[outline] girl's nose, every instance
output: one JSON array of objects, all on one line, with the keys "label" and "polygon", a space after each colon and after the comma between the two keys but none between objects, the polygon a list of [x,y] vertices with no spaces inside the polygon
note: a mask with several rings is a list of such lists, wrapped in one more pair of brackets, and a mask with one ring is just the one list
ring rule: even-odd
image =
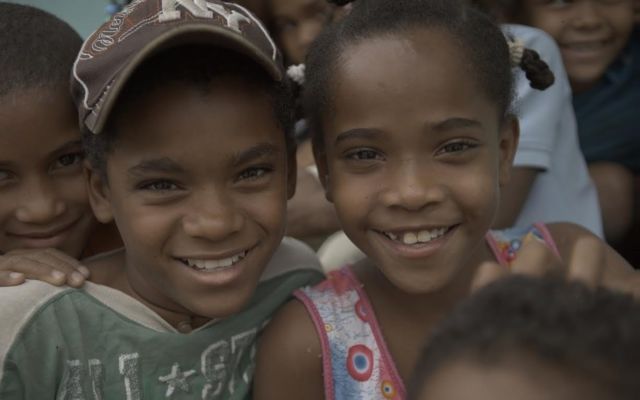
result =
[{"label": "girl's nose", "polygon": [[383,201],[386,206],[391,207],[397,207],[412,211],[418,211],[430,205],[436,204],[443,201],[446,196],[446,190],[443,185],[432,177],[426,168],[421,168],[418,163],[408,162],[395,170],[389,180],[389,185],[383,196]]}]

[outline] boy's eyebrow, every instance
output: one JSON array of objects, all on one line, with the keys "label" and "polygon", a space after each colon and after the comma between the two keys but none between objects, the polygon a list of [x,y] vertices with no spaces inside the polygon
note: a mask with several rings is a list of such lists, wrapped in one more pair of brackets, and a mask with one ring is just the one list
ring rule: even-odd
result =
[{"label": "boy's eyebrow", "polygon": [[177,163],[170,158],[164,157],[164,158],[144,160],[132,167],[128,171],[129,175],[136,176],[143,175],[146,173],[165,173],[176,174],[183,173],[184,169]]},{"label": "boy's eyebrow", "polygon": [[459,129],[472,128],[482,128],[482,124],[477,120],[459,117],[453,117],[440,122],[432,123],[428,123],[427,125],[429,129],[437,132],[445,132]]},{"label": "boy's eyebrow", "polygon": [[238,153],[233,156],[233,165],[241,165],[253,160],[267,156],[271,156],[279,153],[278,148],[274,145],[270,143],[260,143],[246,150],[242,151]]},{"label": "boy's eyebrow", "polygon": [[339,134],[336,138],[335,143],[336,145],[341,142],[346,140],[355,139],[374,139],[382,135],[384,133],[380,130],[371,128],[372,129],[358,128],[354,128],[356,129],[351,129],[343,132]]}]

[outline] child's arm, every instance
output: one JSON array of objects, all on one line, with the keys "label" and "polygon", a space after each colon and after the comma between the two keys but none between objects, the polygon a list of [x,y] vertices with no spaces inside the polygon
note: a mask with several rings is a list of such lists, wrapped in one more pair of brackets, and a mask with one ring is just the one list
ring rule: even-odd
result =
[{"label": "child's arm", "polygon": [[582,281],[591,287],[602,286],[632,294],[640,298],[640,271],[636,271],[628,262],[606,243],[586,229],[574,224],[566,223],[549,224],[547,227],[553,237],[562,258],[568,266],[567,274],[570,278]]},{"label": "child's arm", "polygon": [[79,261],[56,249],[31,249],[27,250],[15,250],[0,256],[0,287],[20,285],[27,279],[33,279],[47,282],[55,286],[68,285],[74,287],[80,287],[89,276],[89,270],[85,267],[81,265]]},{"label": "child's arm", "polygon": [[589,231],[577,225],[568,223],[547,224],[548,230],[552,236],[560,254],[560,259],[544,244],[536,240],[525,242],[517,257],[508,269],[494,262],[486,263],[480,266],[474,280],[473,286],[474,290],[509,274],[513,273],[534,276],[542,276],[548,273],[555,273],[565,276],[570,280],[580,281],[591,287],[603,286],[612,289],[628,293],[640,298],[640,271],[635,270],[614,250],[603,241]]},{"label": "child's arm", "polygon": [[304,400],[324,399],[324,394],[321,345],[313,323],[302,303],[294,299],[283,307],[265,329],[259,342],[253,392],[253,400],[306,399]]}]

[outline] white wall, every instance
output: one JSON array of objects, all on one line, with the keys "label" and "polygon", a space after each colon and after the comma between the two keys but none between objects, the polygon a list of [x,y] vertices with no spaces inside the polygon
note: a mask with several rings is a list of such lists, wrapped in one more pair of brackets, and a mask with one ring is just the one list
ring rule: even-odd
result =
[{"label": "white wall", "polygon": [[108,4],[108,0],[1,0],[12,3],[25,4],[40,8],[49,12],[64,20],[74,27],[84,39],[89,35],[101,24],[106,20],[107,16],[105,8]]}]

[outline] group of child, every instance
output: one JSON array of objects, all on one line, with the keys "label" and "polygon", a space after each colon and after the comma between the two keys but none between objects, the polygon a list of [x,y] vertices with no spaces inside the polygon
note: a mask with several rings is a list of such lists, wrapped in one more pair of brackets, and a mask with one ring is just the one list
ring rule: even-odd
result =
[{"label": "group of child", "polygon": [[[509,185],[520,129],[511,107],[514,90],[512,64],[523,64],[534,88],[551,85],[552,76],[536,54],[500,29],[488,16],[460,0],[357,0],[315,39],[308,51],[302,102],[311,133],[318,177],[345,233],[366,258],[323,277],[314,253],[296,240],[285,238],[287,202],[295,193],[296,165],[294,92],[277,45],[257,18],[242,5],[215,0],[135,0],[82,43],[70,27],[52,16],[31,7],[0,3],[0,68],[0,124],[0,285],[16,285],[0,289],[0,399],[202,398],[207,399],[330,399],[479,398],[478,384],[496,378],[485,398],[510,398],[519,392],[534,397],[542,382],[530,379],[530,370],[551,378],[543,385],[550,398],[576,398],[585,393],[633,399],[640,362],[639,274],[590,230],[570,223],[536,224],[512,230],[490,230],[501,210],[501,190]],[[604,326],[578,342],[572,339],[595,324]],[[497,280],[513,273],[537,277]]]}]

